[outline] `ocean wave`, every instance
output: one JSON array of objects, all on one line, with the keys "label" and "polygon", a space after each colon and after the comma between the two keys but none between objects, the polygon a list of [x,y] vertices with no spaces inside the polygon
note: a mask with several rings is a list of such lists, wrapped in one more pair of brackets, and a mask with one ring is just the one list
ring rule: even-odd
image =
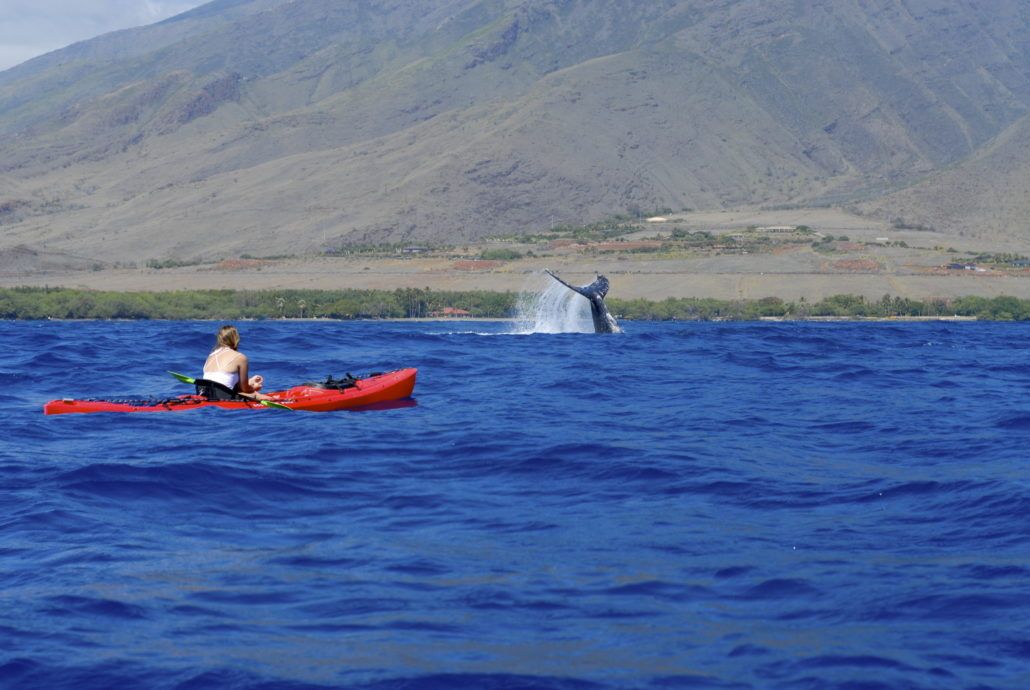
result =
[{"label": "ocean wave", "polygon": [[1024,384],[1023,328],[1016,324],[864,324],[632,323],[624,337],[567,334],[502,338],[508,323],[476,323],[471,334],[449,324],[267,321],[240,325],[251,367],[276,385],[406,366],[418,366],[417,405],[358,414],[195,411],[174,414],[42,416],[41,405],[50,398],[182,391],[164,370],[196,371],[212,344],[215,323],[0,323],[0,379],[12,392],[0,445],[0,578],[6,605],[0,684],[15,687],[643,688],[648,687],[1007,687],[1030,670],[1022,625],[1027,609],[1025,431],[1030,424],[1012,394]]}]

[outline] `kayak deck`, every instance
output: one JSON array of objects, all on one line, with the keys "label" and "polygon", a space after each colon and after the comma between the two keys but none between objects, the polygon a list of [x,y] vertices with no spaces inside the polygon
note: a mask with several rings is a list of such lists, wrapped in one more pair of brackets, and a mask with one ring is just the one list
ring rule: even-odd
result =
[{"label": "kayak deck", "polygon": [[[272,401],[294,410],[318,412],[351,409],[402,400],[410,397],[415,385],[417,370],[412,367],[357,380],[354,386],[340,390],[308,385],[301,385],[269,394]],[[216,407],[226,409],[271,409],[256,401],[215,401],[196,395],[183,395],[170,398],[157,400],[84,400],[64,399],[48,401],[44,406],[44,415],[79,413],[118,412],[174,412],[201,408]]]}]

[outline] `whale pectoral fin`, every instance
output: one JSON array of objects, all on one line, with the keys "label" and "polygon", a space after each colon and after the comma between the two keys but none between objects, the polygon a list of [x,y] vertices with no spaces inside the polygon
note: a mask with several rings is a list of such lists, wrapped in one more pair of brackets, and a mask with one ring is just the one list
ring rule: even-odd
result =
[{"label": "whale pectoral fin", "polygon": [[596,333],[619,333],[621,330],[615,319],[610,313],[605,304],[604,299],[609,289],[609,281],[605,276],[598,274],[596,280],[591,284],[580,287],[571,285],[546,268],[544,272],[569,289],[583,296],[589,300],[591,307],[591,315]]},{"label": "whale pectoral fin", "polygon": [[545,272],[557,281],[569,289],[580,294],[589,299],[591,295],[582,288],[574,286],[568,283],[549,270],[545,270]]},{"label": "whale pectoral fin", "polygon": [[545,269],[545,273],[546,273],[560,283],[570,289],[576,290],[574,287],[563,280],[550,270]]}]

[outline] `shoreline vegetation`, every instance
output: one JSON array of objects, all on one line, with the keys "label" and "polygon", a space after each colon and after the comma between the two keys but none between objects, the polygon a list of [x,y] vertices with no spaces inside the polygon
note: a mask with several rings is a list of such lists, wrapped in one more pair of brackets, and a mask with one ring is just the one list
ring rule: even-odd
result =
[{"label": "shoreline vegetation", "polygon": [[[155,320],[368,319],[485,318],[506,319],[516,317],[519,294],[510,292],[466,291],[462,292],[409,288],[391,290],[187,290],[163,292],[123,292],[62,288],[21,287],[0,289],[0,320]],[[1009,296],[917,300],[887,295],[876,301],[845,293],[814,302],[787,301],[774,297],[751,300],[724,300],[705,298],[670,298],[659,300],[608,298],[609,309],[621,320],[686,320],[925,319],[1030,320],[1030,301]]]}]

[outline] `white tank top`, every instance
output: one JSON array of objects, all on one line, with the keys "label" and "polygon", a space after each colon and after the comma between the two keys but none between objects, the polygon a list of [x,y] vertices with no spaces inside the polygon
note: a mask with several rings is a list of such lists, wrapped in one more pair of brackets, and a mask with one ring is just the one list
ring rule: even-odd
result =
[{"label": "white tank top", "polygon": [[[231,389],[235,389],[239,382],[239,375],[238,370],[229,372],[218,370],[208,370],[204,369],[203,378],[223,385]],[[222,347],[213,352],[215,366],[220,366],[219,357],[225,351],[230,348]]]}]

